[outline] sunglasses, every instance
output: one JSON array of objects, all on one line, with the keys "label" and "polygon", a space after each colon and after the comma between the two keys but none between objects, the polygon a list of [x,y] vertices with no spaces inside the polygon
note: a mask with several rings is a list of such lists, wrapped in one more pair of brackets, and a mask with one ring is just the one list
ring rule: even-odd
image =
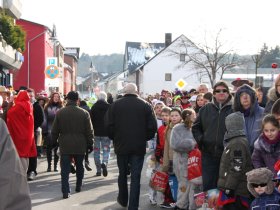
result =
[{"label": "sunglasses", "polygon": [[260,187],[264,187],[268,185],[265,183],[258,184],[254,183],[251,183],[252,187],[254,188],[258,188],[260,185]]},{"label": "sunglasses", "polygon": [[218,89],[213,92],[217,93],[228,93],[228,90],[226,89]]}]

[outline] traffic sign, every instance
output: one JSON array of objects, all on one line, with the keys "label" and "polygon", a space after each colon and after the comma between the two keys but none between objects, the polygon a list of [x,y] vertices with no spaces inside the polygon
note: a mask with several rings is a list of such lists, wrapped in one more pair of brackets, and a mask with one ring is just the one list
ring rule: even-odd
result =
[{"label": "traffic sign", "polygon": [[47,78],[54,79],[58,77],[59,75],[59,70],[57,66],[53,65],[48,65],[50,66],[47,66],[45,70],[45,74]]},{"label": "traffic sign", "polygon": [[187,84],[187,82],[182,79],[180,79],[176,82],[176,86],[180,89],[183,89]]}]

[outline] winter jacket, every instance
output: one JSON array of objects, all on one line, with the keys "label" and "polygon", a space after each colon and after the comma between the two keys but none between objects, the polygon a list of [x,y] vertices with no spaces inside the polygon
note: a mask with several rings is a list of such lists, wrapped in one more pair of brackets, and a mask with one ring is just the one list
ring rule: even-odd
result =
[{"label": "winter jacket", "polygon": [[164,147],[163,160],[162,171],[167,172],[173,173],[173,150],[170,146],[170,140],[171,132],[174,126],[172,123],[170,123],[167,128],[165,132],[165,140]]},{"label": "winter jacket", "polygon": [[182,123],[181,123],[174,126],[171,132],[170,142],[170,146],[173,150],[173,168],[179,183],[186,183],[188,173],[188,153],[192,150],[193,150],[196,144],[196,143],[193,137],[191,130],[188,128]]},{"label": "winter jacket", "polygon": [[[248,140],[250,148],[251,153],[253,152],[254,144],[254,143],[257,139],[261,133],[262,120],[264,111],[264,108],[260,107],[258,103],[255,91],[249,85],[245,84],[244,84],[236,91],[234,99],[233,108],[235,112],[239,111],[243,113],[244,113],[245,122],[245,126],[246,136]],[[250,110],[244,110],[241,104],[240,99],[242,93],[246,93],[250,95],[251,103],[252,103],[250,108],[248,109]]]},{"label": "winter jacket", "polygon": [[40,127],[44,121],[44,113],[43,108],[39,105],[38,101],[34,103],[33,106],[34,123],[34,130],[37,130],[39,126]]},{"label": "winter jacket", "polygon": [[165,137],[164,137],[165,135],[166,125],[164,124],[158,128],[157,137],[156,147],[155,152],[155,156],[158,162],[159,161],[160,163],[160,159],[162,161],[164,151]]},{"label": "winter jacket", "polygon": [[20,91],[18,95],[15,100],[15,105],[10,108],[7,113],[7,126],[18,152],[19,156],[22,158],[37,157],[37,151],[35,143],[34,134],[34,126],[33,107],[30,101],[29,95],[28,95],[27,91]]},{"label": "winter jacket", "polygon": [[5,123],[1,118],[0,121],[0,166],[1,170],[0,175],[0,210],[31,210],[31,202],[29,188],[26,177],[26,172],[23,168],[19,157],[12,139],[9,133]]},{"label": "winter jacket", "polygon": [[256,142],[255,142],[254,146],[254,150],[252,156],[252,161],[255,168],[266,167],[269,169],[276,175],[276,171],[274,169],[274,165],[280,158],[280,142],[279,142],[275,144],[271,144],[267,143],[264,139],[263,135],[262,133]]},{"label": "winter jacket", "polygon": [[247,189],[247,178],[245,174],[252,169],[251,152],[250,154],[248,142],[245,136],[237,136],[229,139],[226,147],[221,158],[219,173],[218,188],[223,189],[228,189],[233,190],[235,195],[249,197],[249,192]]},{"label": "winter jacket", "polygon": [[108,132],[109,138],[113,140],[114,150],[117,155],[127,155],[131,154],[138,155],[144,155],[146,152],[146,144],[148,140],[153,139],[157,130],[157,124],[155,114],[151,105],[146,101],[134,94],[126,94],[122,97],[111,104],[106,114],[105,122],[105,126]]},{"label": "winter jacket", "polygon": [[93,146],[93,130],[91,121],[89,113],[85,110],[77,106],[76,102],[69,101],[66,106],[58,111],[55,118],[51,132],[53,140],[59,143],[60,154],[73,155],[81,155],[85,154],[87,147]]},{"label": "winter jacket", "polygon": [[278,191],[274,190],[272,194],[265,194],[265,193],[261,195],[257,198],[255,198],[251,204],[250,209],[251,210],[279,210],[280,208],[280,195]]},{"label": "winter jacket", "polygon": [[95,136],[108,136],[108,133],[106,129],[105,130],[105,125],[104,118],[106,113],[109,108],[110,104],[104,100],[98,100],[92,107],[90,111],[90,114]]},{"label": "winter jacket", "polygon": [[267,95],[268,101],[265,107],[264,114],[269,114],[271,111],[273,105],[276,100],[280,98],[276,92],[276,91],[275,87],[273,87],[269,89]]},{"label": "winter jacket", "polygon": [[215,97],[212,102],[207,104],[200,109],[198,116],[195,121],[192,128],[192,132],[195,139],[202,153],[206,153],[212,156],[220,158],[224,150],[223,143],[224,135],[226,130],[225,127],[225,120],[226,116],[233,112],[232,107],[231,94],[228,99],[228,102],[221,107],[215,102]]}]

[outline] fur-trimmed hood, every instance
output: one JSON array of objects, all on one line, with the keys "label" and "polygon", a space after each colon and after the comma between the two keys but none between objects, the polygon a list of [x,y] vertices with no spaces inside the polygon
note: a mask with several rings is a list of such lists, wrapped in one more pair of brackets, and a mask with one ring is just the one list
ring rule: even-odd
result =
[{"label": "fur-trimmed hood", "polygon": [[277,96],[275,87],[271,87],[268,91],[267,96],[268,100],[271,101],[276,101],[278,98],[278,96]]},{"label": "fur-trimmed hood", "polygon": [[269,195],[269,194],[273,193],[274,188],[274,184],[272,180],[274,175],[273,172],[266,168],[256,168],[258,169],[254,169],[246,173],[247,177],[247,187],[251,194],[255,197],[259,197],[254,188],[252,185],[252,183],[260,184],[265,183],[267,184],[267,188],[265,192],[265,193]]}]

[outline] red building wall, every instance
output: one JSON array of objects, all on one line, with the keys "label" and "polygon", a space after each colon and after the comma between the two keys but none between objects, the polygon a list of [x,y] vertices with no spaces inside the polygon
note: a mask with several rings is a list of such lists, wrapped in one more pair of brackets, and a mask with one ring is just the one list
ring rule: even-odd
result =
[{"label": "red building wall", "polygon": [[[40,90],[45,90],[45,70],[47,57],[53,57],[53,48],[51,43],[49,39],[51,34],[49,28],[43,25],[21,19],[16,21],[16,24],[21,26],[26,32],[26,45],[24,53],[23,52],[24,57],[24,61],[21,67],[18,71],[13,71],[14,77],[13,85],[16,90],[21,86],[29,87],[34,89],[36,93],[42,91]],[[29,56],[28,53],[28,42],[29,44]],[[29,83],[28,80],[28,70],[29,72]],[[29,69],[28,66],[28,61],[29,63]]]}]

